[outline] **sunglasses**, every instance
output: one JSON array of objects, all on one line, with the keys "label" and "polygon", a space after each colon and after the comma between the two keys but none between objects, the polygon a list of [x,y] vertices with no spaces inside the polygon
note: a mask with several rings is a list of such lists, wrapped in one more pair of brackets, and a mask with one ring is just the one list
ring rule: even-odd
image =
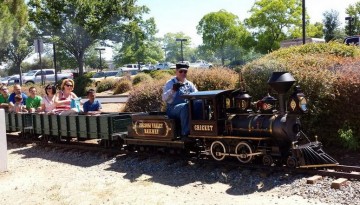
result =
[{"label": "sunglasses", "polygon": [[188,72],[185,70],[179,70],[179,73],[183,73],[186,74]]},{"label": "sunglasses", "polygon": [[3,88],[0,90],[4,91],[9,89],[8,88]]},{"label": "sunglasses", "polygon": [[73,87],[73,85],[67,84],[64,85],[68,87]]},{"label": "sunglasses", "polygon": [[53,88],[49,87],[45,89],[50,90]]}]

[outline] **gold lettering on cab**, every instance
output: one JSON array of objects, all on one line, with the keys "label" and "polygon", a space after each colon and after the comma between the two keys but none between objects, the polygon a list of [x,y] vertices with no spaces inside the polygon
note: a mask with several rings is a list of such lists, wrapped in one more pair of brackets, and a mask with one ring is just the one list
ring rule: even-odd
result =
[{"label": "gold lettering on cab", "polygon": [[164,127],[164,123],[147,122],[139,122],[137,128],[139,129],[143,129],[143,132],[144,134],[157,135],[159,134],[159,130],[163,129]]},{"label": "gold lettering on cab", "polygon": [[193,127],[195,131],[213,131],[213,125],[194,125]]}]

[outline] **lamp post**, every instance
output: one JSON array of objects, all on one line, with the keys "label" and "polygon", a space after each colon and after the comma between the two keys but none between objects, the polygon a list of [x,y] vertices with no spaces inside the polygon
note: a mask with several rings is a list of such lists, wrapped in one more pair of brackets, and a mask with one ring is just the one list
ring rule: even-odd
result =
[{"label": "lamp post", "polygon": [[305,8],[305,0],[302,0],[302,32],[303,44],[307,43],[306,42],[306,20],[305,17],[306,19],[305,11],[306,13]]},{"label": "lamp post", "polygon": [[183,55],[183,41],[187,41],[187,39],[181,38],[177,38],[176,41],[180,41],[181,43],[181,55],[182,59],[181,57],[183,63],[184,60]]},{"label": "lamp post", "polygon": [[345,17],[345,21],[346,19],[349,23],[349,36],[353,35],[352,34],[352,21],[354,21],[354,18],[352,17]]},{"label": "lamp post", "polygon": [[99,67],[102,72],[102,65],[101,52],[103,50],[105,50],[105,48],[95,48],[95,50],[98,50],[100,55],[100,63]]}]

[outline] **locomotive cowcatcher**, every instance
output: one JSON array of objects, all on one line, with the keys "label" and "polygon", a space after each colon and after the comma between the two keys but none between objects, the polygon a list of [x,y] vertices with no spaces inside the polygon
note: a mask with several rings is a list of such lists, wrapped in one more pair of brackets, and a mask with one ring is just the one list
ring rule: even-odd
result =
[{"label": "locomotive cowcatcher", "polygon": [[152,146],[170,148],[177,148],[192,151],[199,151],[212,156],[213,159],[220,161],[228,157],[235,157],[242,163],[250,163],[257,159],[261,159],[262,163],[269,166],[274,163],[285,164],[290,167],[314,167],[337,166],[337,162],[322,150],[322,144],[316,140],[312,141],[306,136],[301,127],[300,116],[307,112],[307,101],[299,86],[295,86],[294,91],[286,101],[285,96],[296,80],[288,72],[274,72],[267,83],[278,93],[278,99],[268,95],[254,104],[251,97],[245,90],[223,90],[201,91],[182,96],[187,100],[189,105],[190,135],[185,139],[179,137],[180,129],[179,123],[160,112],[132,114],[132,124],[128,127],[128,134],[123,136],[124,144],[131,148]]}]

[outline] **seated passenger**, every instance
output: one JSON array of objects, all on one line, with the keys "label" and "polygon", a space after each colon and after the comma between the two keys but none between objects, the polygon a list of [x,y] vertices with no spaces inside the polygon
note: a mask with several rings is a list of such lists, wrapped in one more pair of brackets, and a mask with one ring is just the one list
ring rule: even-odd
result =
[{"label": "seated passenger", "polygon": [[88,114],[97,114],[101,113],[101,109],[102,109],[101,103],[97,100],[95,99],[96,95],[96,93],[94,89],[89,89],[87,92],[88,101],[86,101],[83,105],[83,111]]},{"label": "seated passenger", "polygon": [[18,113],[27,112],[25,105],[23,105],[23,99],[21,94],[16,94],[14,97],[15,103],[13,104],[11,103],[9,110],[10,112],[14,112]]},{"label": "seated passenger", "polygon": [[15,84],[13,87],[13,92],[14,93],[10,94],[9,98],[9,102],[12,103],[13,106],[15,103],[15,95],[16,95],[20,94],[22,97],[22,104],[25,105],[26,105],[26,103],[27,95],[25,93],[21,92],[21,86],[19,84]]},{"label": "seated passenger", "polygon": [[56,107],[55,101],[56,87],[54,85],[50,85],[50,84],[45,87],[45,92],[46,94],[47,95],[43,96],[41,104],[42,110],[43,111],[47,113],[54,111],[54,110]]},{"label": "seated passenger", "polygon": [[76,99],[77,98],[76,94],[72,92],[74,89],[74,81],[70,79],[64,79],[61,85],[61,91],[58,92],[55,96],[56,109],[59,110],[69,110],[71,109],[71,105],[70,104],[72,99]]},{"label": "seated passenger", "polygon": [[41,104],[42,98],[40,96],[36,95],[36,91],[37,92],[35,87],[30,87],[29,90],[29,95],[26,101],[26,107],[27,111],[31,113],[36,112],[42,111],[41,110]]},{"label": "seated passenger", "polygon": [[190,133],[189,122],[189,112],[188,103],[181,96],[185,94],[189,94],[193,92],[198,92],[194,84],[186,79],[187,72],[190,65],[184,64],[176,64],[176,76],[169,80],[165,85],[163,89],[162,100],[167,103],[167,115],[171,118],[180,120],[181,124],[181,135],[186,136]]},{"label": "seated passenger", "polygon": [[9,106],[9,92],[7,86],[3,85],[1,86],[0,87],[0,108],[2,108],[6,110],[8,110]]}]

